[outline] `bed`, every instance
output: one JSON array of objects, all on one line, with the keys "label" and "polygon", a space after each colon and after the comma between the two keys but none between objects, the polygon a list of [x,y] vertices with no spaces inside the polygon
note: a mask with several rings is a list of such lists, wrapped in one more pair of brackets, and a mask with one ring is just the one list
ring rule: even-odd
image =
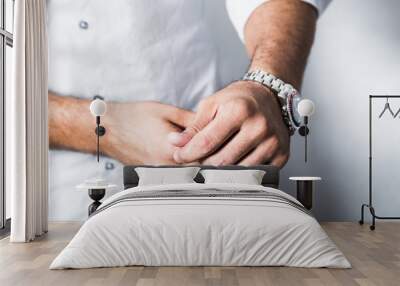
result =
[{"label": "bed", "polygon": [[[205,183],[202,174],[197,174],[193,183],[147,185],[139,185],[138,166],[125,166],[124,171],[124,190],[105,200],[99,208],[84,224],[72,240],[50,265],[50,269],[112,267],[138,265],[151,266],[277,266],[349,268],[350,264],[343,254],[330,239],[310,212],[291,196],[279,190],[279,170],[272,166],[253,166],[249,168],[236,166],[219,167],[218,169],[243,171],[253,169],[265,171],[260,185],[251,185],[231,183]],[[202,170],[217,169],[212,166],[199,166]]]}]

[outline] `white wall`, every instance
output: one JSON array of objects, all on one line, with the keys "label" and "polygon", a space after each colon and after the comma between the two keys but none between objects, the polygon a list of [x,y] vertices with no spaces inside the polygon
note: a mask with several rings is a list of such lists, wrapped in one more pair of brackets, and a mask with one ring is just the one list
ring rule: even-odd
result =
[{"label": "white wall", "polygon": [[[305,76],[303,94],[317,102],[317,111],[311,121],[310,160],[308,164],[303,163],[303,140],[297,136],[293,139],[291,160],[281,173],[281,188],[294,195],[295,187],[294,183],[288,181],[288,177],[294,175],[315,175],[323,177],[323,181],[318,183],[314,211],[318,218],[326,220],[358,220],[361,202],[367,201],[368,183],[368,95],[372,93],[381,93],[400,94],[400,40],[398,11],[400,11],[400,0],[334,0],[319,20],[317,35]],[[375,134],[380,140],[376,145],[377,150],[376,177],[375,185],[380,187],[376,192],[376,204],[379,214],[386,215],[400,213],[400,189],[396,189],[400,179],[396,179],[400,155],[396,148],[400,138],[393,137],[400,128],[396,120],[388,119],[378,121],[379,133]],[[225,83],[240,77],[247,68],[246,54],[229,20],[225,7],[225,0],[206,0],[206,13],[212,28],[210,32],[215,38],[221,54],[221,70],[233,69],[238,72],[222,72],[221,81]],[[383,108],[383,102],[378,104],[377,108]],[[392,104],[400,107],[400,100],[398,104]]]},{"label": "white wall", "polygon": [[[367,202],[368,186],[368,94],[400,94],[400,18],[397,14],[400,10],[400,0],[334,0],[319,20],[316,39],[306,72],[303,90],[303,94],[316,102],[317,111],[312,120],[311,157],[306,167],[302,161],[302,141],[297,137],[293,142],[292,151],[293,155],[289,163],[282,173],[282,188],[294,190],[294,184],[289,183],[286,178],[291,175],[307,174],[322,176],[324,180],[317,185],[315,212],[320,219],[335,220],[359,220],[361,202]],[[374,135],[376,163],[374,170],[375,204],[379,215],[400,215],[400,180],[398,172],[400,164],[400,119],[387,118],[380,120],[376,120],[385,102],[377,101],[373,111],[374,117]],[[392,102],[396,111],[400,106],[400,100]]]}]

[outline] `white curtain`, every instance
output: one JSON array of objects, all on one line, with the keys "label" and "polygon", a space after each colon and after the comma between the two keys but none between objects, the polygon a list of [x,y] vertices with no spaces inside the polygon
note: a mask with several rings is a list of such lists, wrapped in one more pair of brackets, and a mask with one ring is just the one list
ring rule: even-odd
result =
[{"label": "white curtain", "polygon": [[9,108],[6,112],[6,150],[7,154],[6,165],[8,170],[6,174],[11,193],[11,231],[10,242],[26,242],[30,241],[46,232],[48,227],[48,140],[47,107],[48,94],[47,73],[48,60],[46,22],[46,0],[16,0],[15,4],[13,60],[14,58],[13,78],[11,98],[6,98],[9,102]]}]

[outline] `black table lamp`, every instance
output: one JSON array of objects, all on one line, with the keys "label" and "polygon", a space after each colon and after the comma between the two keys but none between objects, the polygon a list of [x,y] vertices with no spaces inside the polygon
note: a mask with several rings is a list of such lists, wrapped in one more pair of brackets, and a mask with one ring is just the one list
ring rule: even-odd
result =
[{"label": "black table lamp", "polygon": [[102,126],[100,124],[100,119],[106,112],[106,104],[102,97],[98,96],[95,96],[93,101],[91,102],[90,107],[90,111],[93,116],[95,116],[96,120],[96,125],[95,132],[97,136],[97,162],[99,162],[100,145],[99,142],[100,136],[102,136],[106,133],[106,129]]}]

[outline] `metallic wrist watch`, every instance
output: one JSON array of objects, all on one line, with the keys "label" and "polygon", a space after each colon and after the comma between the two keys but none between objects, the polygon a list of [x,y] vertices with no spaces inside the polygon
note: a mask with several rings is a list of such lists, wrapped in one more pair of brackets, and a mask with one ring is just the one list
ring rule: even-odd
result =
[{"label": "metallic wrist watch", "polygon": [[300,93],[291,85],[286,83],[272,74],[261,70],[253,70],[255,71],[250,71],[245,74],[242,80],[249,81],[253,81],[257,82],[270,89],[277,95],[282,111],[282,115],[285,122],[289,130],[290,135],[293,135],[296,130],[300,127],[301,123],[301,117],[298,112],[297,108],[298,104],[302,99]]}]

